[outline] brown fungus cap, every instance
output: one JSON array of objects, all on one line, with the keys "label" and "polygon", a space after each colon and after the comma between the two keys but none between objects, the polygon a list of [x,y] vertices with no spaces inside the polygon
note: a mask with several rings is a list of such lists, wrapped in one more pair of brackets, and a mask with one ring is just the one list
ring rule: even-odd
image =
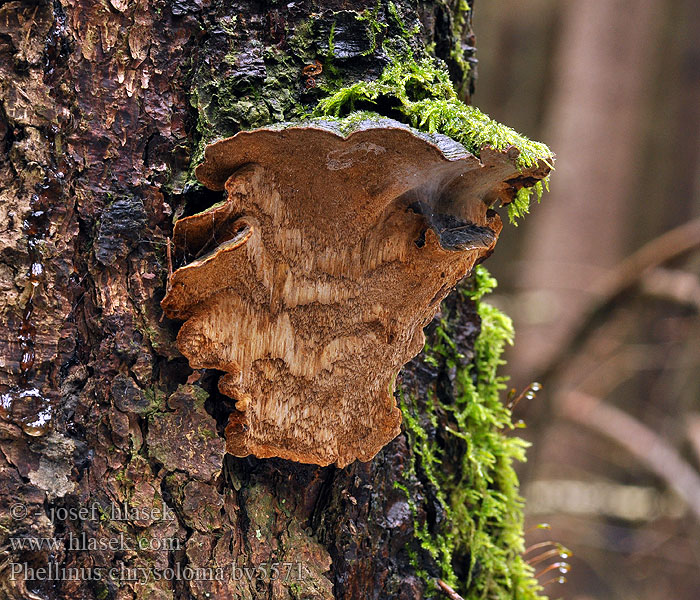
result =
[{"label": "brown fungus cap", "polygon": [[517,149],[500,152],[484,148],[480,161],[447,136],[423,134],[388,118],[358,122],[348,132],[327,121],[278,126],[241,133],[208,146],[195,175],[209,188],[228,191],[225,203],[175,223],[175,249],[192,260],[174,272],[162,305],[168,317],[185,320],[178,336],[178,346],[193,368],[216,368],[226,372],[219,385],[221,392],[238,401],[226,430],[228,452],[238,456],[281,457],[306,463],[345,465],[356,459],[369,460],[399,432],[401,415],[393,396],[393,381],[401,367],[423,348],[423,330],[450,289],[492,251],[502,226],[490,204],[511,201],[518,187],[533,184],[549,172],[544,164],[523,172],[516,167]]}]

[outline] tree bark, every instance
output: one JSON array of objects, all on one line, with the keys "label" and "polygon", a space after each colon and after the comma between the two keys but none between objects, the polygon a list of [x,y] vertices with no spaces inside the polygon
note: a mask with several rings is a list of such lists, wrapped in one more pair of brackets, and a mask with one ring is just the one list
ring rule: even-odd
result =
[{"label": "tree bark", "polygon": [[[465,70],[474,48],[468,20],[457,20],[458,3],[450,0],[378,2],[211,2],[207,0],[54,0],[17,0],[0,6],[0,223],[0,284],[3,294],[0,348],[0,596],[11,598],[421,598],[427,586],[416,565],[435,578],[441,570],[413,536],[416,525],[436,533],[444,523],[436,493],[422,470],[406,474],[414,454],[403,432],[371,461],[341,469],[225,455],[223,433],[229,404],[216,390],[217,372],[193,372],[173,344],[179,324],[163,320],[160,308],[168,273],[168,240],[175,217],[195,213],[221,198],[191,181],[190,168],[198,160],[202,141],[276,121],[297,119],[312,108],[335,77],[348,81],[376,78],[389,61],[380,43],[386,36],[444,59],[467,100],[474,72]],[[422,403],[431,388],[447,401],[452,393],[451,365],[416,359],[405,368],[399,388],[415,392]],[[447,301],[455,321],[457,351],[469,362],[480,323],[472,302],[454,295]],[[303,69],[319,60],[323,72],[310,76]],[[459,469],[458,452],[443,468]],[[405,34],[417,26],[421,35]],[[440,438],[439,425],[429,435]]]}]

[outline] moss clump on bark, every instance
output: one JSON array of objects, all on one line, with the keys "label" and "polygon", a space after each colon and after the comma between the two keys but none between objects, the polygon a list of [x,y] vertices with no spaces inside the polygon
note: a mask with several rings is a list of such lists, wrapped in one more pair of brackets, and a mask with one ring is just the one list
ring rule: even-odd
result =
[{"label": "moss clump on bark", "polygon": [[[447,315],[442,318],[433,337],[438,342],[426,346],[423,359],[425,363],[436,367],[440,364],[453,373],[453,393],[446,398],[433,393],[419,400],[411,390],[400,390],[400,404],[405,420],[405,429],[415,457],[405,475],[408,482],[419,468],[434,488],[435,496],[445,514],[438,531],[430,530],[426,522],[415,519],[415,534],[422,548],[437,564],[442,578],[468,598],[535,600],[541,589],[530,566],[523,559],[523,506],[513,462],[525,460],[526,442],[507,433],[513,429],[510,410],[500,401],[506,378],[497,374],[499,366],[504,364],[501,355],[506,344],[512,343],[513,329],[510,319],[494,307],[482,301],[481,297],[492,290],[496,283],[483,266],[477,266],[471,287],[459,291],[476,302],[482,329],[475,343],[473,360],[466,362],[453,341],[454,331]],[[429,583],[433,581],[416,553],[413,558],[417,570]],[[417,514],[415,502],[408,498],[412,511]],[[408,490],[403,483],[397,482],[397,487]]]},{"label": "moss clump on bark", "polygon": [[[459,99],[446,69],[436,66],[436,61],[428,58],[416,60],[410,52],[393,61],[383,72],[377,80],[358,82],[341,89],[321,100],[314,112],[316,116],[325,115],[339,117],[350,116],[357,110],[377,109],[381,113],[403,121],[422,131],[444,134],[461,143],[475,156],[479,156],[482,148],[488,146],[501,151],[514,145],[520,152],[518,163],[522,168],[534,166],[541,160],[550,163],[553,159],[553,154],[546,145],[529,139],[510,128],[495,121],[474,107],[465,104]],[[518,191],[516,199],[508,205],[509,219],[514,222],[528,212],[533,193],[539,201],[548,182],[548,178],[532,187],[523,187]]]}]

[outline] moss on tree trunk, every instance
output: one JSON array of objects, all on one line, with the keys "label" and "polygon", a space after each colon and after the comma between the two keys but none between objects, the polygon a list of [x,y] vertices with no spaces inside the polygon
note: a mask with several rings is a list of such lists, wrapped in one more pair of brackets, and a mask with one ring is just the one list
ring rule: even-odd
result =
[{"label": "moss on tree trunk", "polygon": [[[0,285],[4,297],[0,343],[0,533],[1,597],[27,597],[27,589],[45,598],[421,598],[435,593],[435,578],[443,578],[468,597],[534,598],[533,583],[520,557],[520,514],[511,462],[523,449],[499,430],[510,422],[498,399],[498,349],[508,335],[507,322],[473,299],[487,283],[484,271],[470,294],[454,293],[427,332],[430,351],[405,367],[399,386],[406,429],[372,461],[339,469],[224,455],[223,430],[229,404],[216,391],[216,372],[193,373],[174,345],[178,324],[162,320],[160,308],[168,273],[167,242],[175,218],[200,211],[221,198],[191,179],[205,142],[237,131],[310,115],[322,100],[356,84],[377,82],[398,57],[424,62],[448,74],[466,103],[473,85],[473,41],[468,4],[463,0],[372,2],[228,2],[201,0],[54,0],[17,0],[0,6],[0,216]],[[379,94],[371,109],[407,121],[388,96]],[[478,339],[482,320],[490,325]]]}]

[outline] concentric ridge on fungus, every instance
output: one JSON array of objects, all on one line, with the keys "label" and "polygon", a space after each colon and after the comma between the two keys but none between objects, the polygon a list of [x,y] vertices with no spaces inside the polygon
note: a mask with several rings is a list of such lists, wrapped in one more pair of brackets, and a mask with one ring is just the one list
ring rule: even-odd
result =
[{"label": "concentric ridge on fungus", "polygon": [[193,368],[215,368],[225,371],[218,388],[237,401],[226,430],[228,452],[238,456],[278,457],[322,465],[370,459],[398,433],[401,417],[393,395],[393,381],[401,367],[424,347],[423,329],[438,309],[442,298],[492,250],[502,226],[498,215],[488,208],[497,201],[510,202],[519,188],[545,178],[550,169],[543,161],[528,169],[517,168],[517,148],[499,152],[485,147],[478,159],[445,135],[423,133],[393,120],[381,118],[348,123],[320,120],[247,131],[209,145],[195,175],[209,188],[228,192],[224,203],[175,223],[174,247],[186,263],[173,274],[162,307],[169,317],[184,320],[177,344]]}]

